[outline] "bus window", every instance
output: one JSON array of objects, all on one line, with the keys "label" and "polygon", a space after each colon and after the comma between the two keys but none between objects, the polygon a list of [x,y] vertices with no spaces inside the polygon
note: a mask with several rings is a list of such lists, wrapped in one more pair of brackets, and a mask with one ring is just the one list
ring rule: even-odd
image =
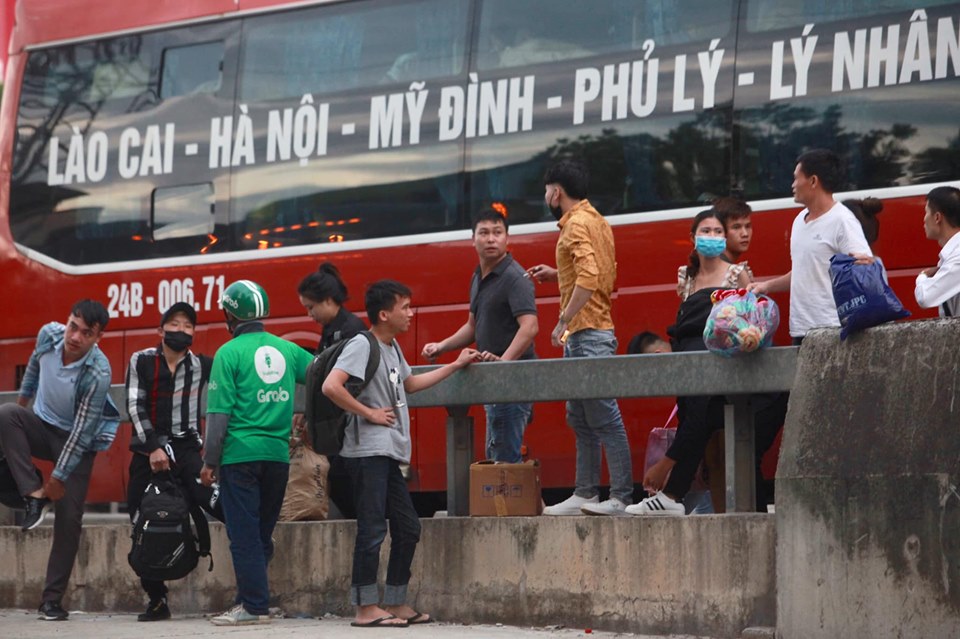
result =
[{"label": "bus window", "polygon": [[[495,86],[502,75],[533,77],[537,97],[552,96],[557,106],[543,105],[529,131],[475,138],[467,143],[468,211],[494,205],[506,207],[512,223],[551,221],[544,209],[542,177],[547,167],[562,157],[577,156],[585,161],[591,172],[589,199],[604,216],[692,205],[714,194],[728,192],[730,182],[731,124],[736,13],[735,3],[714,0],[684,3],[605,0],[585,4],[568,0],[521,3],[508,9],[505,0],[484,0],[481,9],[477,60],[480,79]],[[716,48],[725,50],[710,105],[698,98],[684,113],[674,110],[673,75],[676,56],[696,57],[696,52],[709,50],[716,39]],[[622,97],[604,104],[603,89],[583,107],[582,122],[574,125],[575,79],[578,73],[589,70],[597,86],[605,85],[608,70],[616,70],[618,87],[633,87],[633,96],[644,96],[651,109],[638,115],[641,106]],[[641,68],[634,62],[644,60],[643,42],[654,41],[659,80],[654,96],[635,90],[650,78],[622,75]],[[509,43],[517,36],[530,45],[523,61]],[[700,75],[686,67],[686,86],[700,86]],[[520,34],[515,25],[521,24],[541,35]],[[497,68],[538,63],[523,70]],[[560,64],[559,60],[589,56],[594,57]]]},{"label": "bus window", "polygon": [[327,94],[397,82],[424,81],[461,73],[464,59],[468,8],[467,0],[414,0],[402,2],[392,1],[352,3],[252,18],[245,22],[240,89],[241,101],[259,101],[313,94]]},{"label": "bus window", "polygon": [[[462,142],[438,142],[440,86],[462,85],[470,4],[464,0],[414,0],[346,3],[248,18],[244,23],[240,73],[240,99],[254,121],[269,123],[256,139],[258,157],[274,159],[232,168],[231,244],[238,249],[272,249],[308,244],[327,244],[462,229]],[[417,130],[411,129],[409,115],[396,120],[388,116],[387,103],[408,109],[407,93],[413,80],[427,85]],[[316,131],[320,132],[324,150],[319,150]],[[313,135],[301,135],[308,127]]]},{"label": "bus window", "polygon": [[152,206],[151,221],[152,241],[159,242],[200,237],[206,240],[214,231],[214,192],[212,184],[204,184],[159,188],[154,191],[151,201]]},{"label": "bus window", "polygon": [[[792,175],[798,155],[818,145],[835,150],[845,161],[847,182],[842,189],[872,189],[956,179],[960,158],[960,103],[952,97],[960,93],[960,68],[947,66],[944,78],[925,77],[917,70],[904,69],[904,56],[879,64],[870,60],[870,46],[844,48],[858,32],[867,39],[880,36],[886,43],[898,25],[899,40],[891,40],[903,51],[914,11],[904,2],[888,1],[872,3],[826,3],[752,2],[747,13],[748,26],[758,24],[756,16],[765,10],[770,18],[764,25],[782,29],[740,39],[738,73],[755,77],[754,85],[738,88],[735,105],[739,186],[748,198],[784,197],[791,193]],[[816,25],[811,34],[818,36],[816,54],[811,56],[804,86],[799,87],[791,59],[779,79],[771,80],[771,52],[775,42],[784,42],[800,34],[807,24]],[[960,25],[950,9],[933,4],[927,10],[928,60],[936,61],[939,22],[946,17],[956,31]],[[849,18],[848,13],[858,7],[866,17]]]},{"label": "bus window", "polygon": [[707,40],[727,34],[732,18],[729,2],[710,0],[694,0],[681,3],[673,0],[594,0],[587,5],[580,0],[530,0],[520,3],[510,0],[484,0],[480,20],[477,69],[484,70],[522,66],[582,58],[597,55],[638,50],[648,38],[660,46]]},{"label": "bus window", "polygon": [[[80,265],[137,260],[227,248],[225,242],[210,248],[208,234],[197,227],[192,241],[169,235],[184,222],[168,207],[195,206],[210,212],[211,187],[202,195],[191,186],[180,192],[177,187],[218,180],[210,171],[208,153],[199,143],[209,136],[212,119],[232,110],[233,82],[221,77],[225,51],[236,48],[238,20],[107,38],[32,50],[27,56],[17,112],[17,135],[14,143],[10,197],[10,226],[15,241],[49,258],[71,265]],[[226,82],[229,101],[216,96],[217,87]],[[216,197],[229,198],[226,178]],[[154,241],[154,231],[160,232],[161,241]]]},{"label": "bus window", "polygon": [[168,48],[163,51],[160,95],[163,99],[196,93],[215,93],[220,89],[224,51],[224,42],[212,42],[199,44]]},{"label": "bus window", "polygon": [[749,2],[746,21],[748,32],[761,32],[777,30],[812,23],[819,24],[892,13],[952,4],[955,0],[932,0],[919,4],[914,0],[808,0],[804,2],[793,0],[764,0]]}]

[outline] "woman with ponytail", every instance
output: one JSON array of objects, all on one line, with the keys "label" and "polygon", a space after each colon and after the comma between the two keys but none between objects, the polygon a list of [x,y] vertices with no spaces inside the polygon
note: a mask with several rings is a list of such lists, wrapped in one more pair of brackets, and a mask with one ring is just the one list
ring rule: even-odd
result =
[{"label": "woman with ponytail", "polygon": [[348,300],[348,292],[338,270],[332,263],[323,262],[317,271],[306,276],[301,282],[298,288],[300,300],[310,317],[323,327],[322,336],[317,349],[318,354],[338,341],[351,338],[367,328],[360,318],[346,310],[342,305]]},{"label": "woman with ponytail", "polygon": [[[343,340],[348,340],[366,329],[366,325],[360,318],[346,310],[343,305],[348,300],[348,292],[338,270],[332,263],[324,262],[319,267],[317,271],[309,274],[303,279],[298,287],[299,298],[307,312],[308,316],[322,326],[322,335],[317,348],[318,353]],[[350,519],[355,518],[354,494],[350,478],[342,459],[338,454],[328,458],[330,463],[329,478],[329,495],[332,503],[344,517]],[[300,416],[295,429],[302,434],[306,424]],[[332,507],[330,518],[336,518],[336,511]]]}]

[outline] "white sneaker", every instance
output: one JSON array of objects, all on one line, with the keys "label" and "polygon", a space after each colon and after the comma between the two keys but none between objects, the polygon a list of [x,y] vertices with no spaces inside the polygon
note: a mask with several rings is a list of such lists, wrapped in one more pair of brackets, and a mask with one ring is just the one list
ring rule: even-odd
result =
[{"label": "white sneaker", "polygon": [[582,513],[589,515],[614,516],[629,516],[626,511],[627,505],[615,498],[612,498],[596,504],[587,504],[581,507]]},{"label": "white sneaker", "polygon": [[222,626],[265,624],[270,623],[270,619],[269,615],[254,615],[245,610],[242,604],[238,604],[229,610],[215,617],[210,620],[213,625]]},{"label": "white sneaker", "polygon": [[685,509],[683,504],[672,499],[661,491],[653,496],[643,499],[640,503],[626,507],[625,512],[631,515],[648,516],[681,516],[685,515]]},{"label": "white sneaker", "polygon": [[581,509],[584,505],[591,504],[598,504],[599,500],[598,495],[588,499],[572,495],[571,497],[555,505],[544,508],[542,515],[554,516],[583,515]]}]

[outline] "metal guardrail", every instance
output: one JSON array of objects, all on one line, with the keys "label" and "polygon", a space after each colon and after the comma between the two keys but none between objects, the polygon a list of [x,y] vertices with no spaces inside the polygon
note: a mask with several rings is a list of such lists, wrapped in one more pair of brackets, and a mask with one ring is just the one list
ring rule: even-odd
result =
[{"label": "metal guardrail", "polygon": [[[798,347],[769,348],[744,358],[727,359],[705,352],[540,360],[475,364],[457,373],[435,386],[407,397],[410,407],[446,407],[448,411],[447,428],[447,505],[449,515],[467,515],[469,498],[469,466],[474,460],[473,419],[467,414],[470,405],[519,401],[537,402],[614,397],[632,398],[694,395],[727,395],[725,416],[726,498],[727,512],[749,512],[755,508],[754,423],[750,400],[751,393],[788,391],[792,388],[797,368]],[[123,385],[111,387],[111,395],[124,414],[126,405]],[[303,388],[298,386],[294,405],[301,411],[304,404]],[[0,394],[0,403],[15,401],[16,393],[4,392]],[[434,366],[413,367],[414,374],[430,371]]]}]

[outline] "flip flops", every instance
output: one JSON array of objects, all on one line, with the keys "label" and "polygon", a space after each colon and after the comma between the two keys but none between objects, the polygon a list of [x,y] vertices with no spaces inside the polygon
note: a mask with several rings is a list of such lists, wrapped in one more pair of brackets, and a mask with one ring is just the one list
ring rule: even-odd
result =
[{"label": "flip flops", "polygon": [[416,613],[412,616],[407,618],[406,620],[409,625],[415,625],[431,623],[435,620],[424,613],[414,611]]},{"label": "flip flops", "polygon": [[[368,622],[359,622],[355,621],[351,622],[351,626],[356,627],[371,627],[394,628],[406,628],[411,622],[408,620],[404,620],[404,623],[383,623],[390,620],[397,619],[399,618],[394,615],[390,614],[375,619]],[[425,622],[417,622],[421,624]]]}]

